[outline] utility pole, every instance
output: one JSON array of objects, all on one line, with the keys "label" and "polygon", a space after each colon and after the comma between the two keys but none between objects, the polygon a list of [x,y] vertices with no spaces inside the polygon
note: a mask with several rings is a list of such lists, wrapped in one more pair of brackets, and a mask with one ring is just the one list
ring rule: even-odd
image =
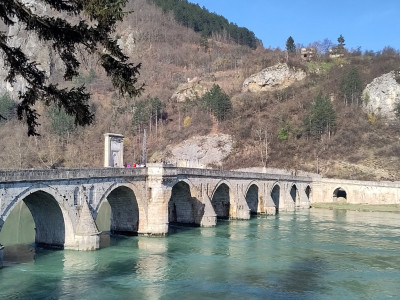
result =
[{"label": "utility pole", "polygon": [[142,156],[141,163],[145,166],[147,163],[147,147],[146,142],[147,144],[146,137],[146,129],[144,129],[142,145]]}]

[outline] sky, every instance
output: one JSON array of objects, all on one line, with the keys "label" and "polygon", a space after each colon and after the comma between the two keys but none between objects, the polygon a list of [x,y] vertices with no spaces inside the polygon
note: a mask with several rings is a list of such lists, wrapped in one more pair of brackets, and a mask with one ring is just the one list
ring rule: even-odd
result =
[{"label": "sky", "polygon": [[327,38],[337,45],[337,38],[341,35],[345,38],[345,47],[350,50],[360,47],[362,51],[370,50],[379,51],[385,47],[390,46],[398,50],[400,49],[400,0],[336,0],[332,1],[320,0],[192,0],[188,2],[196,3],[203,7],[224,17],[241,27],[245,27],[254,32],[257,38],[262,40],[264,47],[278,48],[285,49],[287,37],[292,36],[296,44],[301,44],[305,46],[316,41],[322,41]]}]

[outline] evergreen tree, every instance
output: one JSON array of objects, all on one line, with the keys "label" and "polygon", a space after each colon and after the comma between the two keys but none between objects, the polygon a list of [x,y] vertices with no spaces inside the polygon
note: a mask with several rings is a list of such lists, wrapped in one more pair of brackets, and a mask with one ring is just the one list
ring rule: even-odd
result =
[{"label": "evergreen tree", "polygon": [[289,37],[286,42],[286,50],[290,53],[295,53],[296,51],[296,47],[294,42],[294,38],[293,40],[292,36],[289,36]]},{"label": "evergreen tree", "polygon": [[343,34],[341,34],[338,39],[338,43],[339,43],[337,47],[338,47],[339,50],[344,50],[345,42],[345,40],[343,36],[341,35]]},{"label": "evergreen tree", "polygon": [[140,133],[142,125],[147,121],[147,112],[146,103],[143,101],[139,101],[135,107],[132,119],[132,123],[133,127],[137,129]]},{"label": "evergreen tree", "polygon": [[397,118],[400,118],[400,102],[396,102],[394,106],[394,112]]},{"label": "evergreen tree", "polygon": [[172,11],[176,21],[183,25],[193,29],[194,31],[203,33],[209,38],[213,33],[227,32],[231,39],[235,42],[242,45],[246,45],[253,49],[254,49],[262,42],[256,38],[254,33],[246,28],[237,26],[236,24],[231,23],[225,18],[214,13],[210,13],[207,9],[201,7],[197,4],[190,3],[186,0],[150,0],[158,6],[162,8],[163,12],[167,12]]},{"label": "evergreen tree", "polygon": [[9,94],[6,93],[0,96],[0,123],[8,120],[13,114],[13,110],[15,106],[15,104],[13,100],[11,98]]},{"label": "evergreen tree", "polygon": [[75,125],[73,116],[67,114],[64,108],[60,107],[58,107],[55,105],[51,105],[48,110],[48,115],[51,122],[51,125],[52,131],[60,137],[63,137],[75,131],[76,129],[76,125]]},{"label": "evergreen tree", "polygon": [[200,46],[204,48],[204,52],[207,52],[209,48],[208,40],[208,36],[204,32],[201,34],[200,45]]},{"label": "evergreen tree", "polygon": [[[39,3],[31,2],[33,7],[16,0],[2,0],[0,7],[0,19],[8,26],[14,25],[17,21],[29,33],[34,31],[45,45],[49,44],[65,66],[64,80],[70,81],[79,75],[78,71],[80,64],[76,54],[78,49],[83,49],[89,54],[97,54],[100,63],[110,77],[115,88],[122,94],[127,94],[132,97],[139,95],[142,90],[142,86],[136,87],[141,64],[134,65],[128,61],[128,57],[123,54],[116,39],[112,37],[117,22],[121,21],[124,15],[123,8],[128,0],[43,0]],[[44,71],[38,68],[36,62],[30,60],[21,48],[10,45],[7,37],[4,33],[0,33],[0,52],[3,57],[8,73],[6,80],[12,85],[15,81],[17,76],[21,76],[25,81],[27,86],[26,91],[20,93],[20,102],[17,108],[17,115],[20,120],[25,118],[28,126],[28,135],[36,135],[38,113],[34,107],[37,100],[42,101],[47,105],[54,103],[58,106],[64,108],[67,114],[73,115],[75,124],[82,125],[92,124],[94,118],[88,103],[90,95],[85,89],[85,85],[69,88],[63,88],[56,84],[50,83]],[[50,14],[42,15],[35,12],[35,7],[43,3],[53,11],[60,13],[55,17]],[[77,16],[80,22],[73,22],[69,16]]]},{"label": "evergreen tree", "polygon": [[362,83],[358,69],[355,67],[351,67],[349,71],[343,73],[340,86],[340,90],[343,97],[346,105],[350,102],[352,106],[353,105],[357,105],[357,106],[361,103],[360,99],[362,94]]},{"label": "evergreen tree", "polygon": [[147,98],[140,101],[136,104],[132,119],[132,123],[133,127],[137,129],[140,132],[143,127],[149,122],[149,128],[153,122],[157,122],[163,109],[163,105],[159,98],[157,97],[152,98],[148,96]]},{"label": "evergreen tree", "polygon": [[336,116],[335,111],[331,102],[328,96],[324,96],[321,94],[319,94],[313,103],[310,112],[307,116],[304,121],[307,132],[311,135],[319,139],[325,132],[330,136],[334,129],[336,125]]},{"label": "evergreen tree", "polygon": [[228,114],[232,110],[232,105],[229,96],[221,89],[219,85],[214,84],[212,88],[208,92],[203,95],[202,99],[201,99],[207,109],[209,109],[218,120],[221,121],[227,118]]}]

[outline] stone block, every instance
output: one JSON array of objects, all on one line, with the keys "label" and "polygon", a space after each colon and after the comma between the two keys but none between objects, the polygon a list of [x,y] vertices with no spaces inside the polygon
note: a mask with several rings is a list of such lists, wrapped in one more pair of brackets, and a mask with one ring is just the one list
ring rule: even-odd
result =
[{"label": "stone block", "polygon": [[215,215],[213,216],[203,216],[200,225],[202,227],[212,227],[216,226],[217,222],[217,216]]},{"label": "stone block", "polygon": [[76,235],[75,238],[75,247],[69,250],[89,251],[91,251],[96,250],[100,248],[100,236],[98,235]]},{"label": "stone block", "polygon": [[274,206],[270,206],[272,207],[264,207],[265,211],[267,215],[276,215],[276,207]]}]

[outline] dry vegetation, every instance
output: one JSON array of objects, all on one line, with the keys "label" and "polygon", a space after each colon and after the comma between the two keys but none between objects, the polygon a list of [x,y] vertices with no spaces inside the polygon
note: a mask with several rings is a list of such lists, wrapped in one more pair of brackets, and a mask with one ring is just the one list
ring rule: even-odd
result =
[{"label": "dry vegetation", "polygon": [[[352,65],[360,71],[363,87],[375,77],[400,67],[400,58],[397,52],[392,53],[387,49],[379,55],[349,53],[343,58],[332,60],[322,56],[307,64],[294,56],[288,63],[307,70],[308,75],[305,80],[283,90],[254,94],[240,92],[244,79],[264,68],[286,60],[286,53],[278,49],[265,49],[260,47],[255,50],[233,44],[225,36],[215,36],[208,41],[208,49],[200,46],[200,35],[176,23],[171,15],[164,15],[160,9],[143,0],[131,1],[129,9],[134,11],[117,30],[124,48],[134,63],[143,62],[140,81],[146,84],[145,92],[139,99],[124,99],[116,95],[106,77],[96,66],[96,62],[88,58],[82,68],[85,77],[92,68],[97,76],[88,86],[93,93],[92,105],[96,115],[96,122],[92,127],[81,128],[62,136],[53,133],[46,108],[38,107],[41,117],[40,137],[27,138],[25,126],[14,119],[0,125],[0,168],[32,168],[101,166],[103,161],[103,134],[109,131],[125,135],[125,162],[139,162],[141,153],[142,136],[131,124],[136,102],[148,97],[158,97],[165,105],[156,130],[153,124],[147,128],[148,157],[163,151],[167,145],[176,144],[193,135],[203,135],[213,132],[229,133],[234,137],[235,145],[233,153],[224,163],[224,168],[262,167],[265,162],[265,136],[268,144],[267,166],[289,169],[300,169],[313,172],[317,170],[325,176],[336,176],[355,179],[385,179],[394,180],[399,177],[400,159],[399,123],[386,124],[384,119],[379,118],[372,123],[359,107],[345,105],[339,90],[342,74]],[[233,109],[229,118],[219,123],[195,102],[189,103],[174,103],[169,100],[178,85],[194,77],[200,77],[207,85],[218,84],[231,98]],[[316,139],[306,136],[303,127],[303,120],[315,98],[321,92],[331,97],[336,113],[337,125],[333,135]],[[278,139],[278,133],[284,127],[287,131],[287,139]]]}]

